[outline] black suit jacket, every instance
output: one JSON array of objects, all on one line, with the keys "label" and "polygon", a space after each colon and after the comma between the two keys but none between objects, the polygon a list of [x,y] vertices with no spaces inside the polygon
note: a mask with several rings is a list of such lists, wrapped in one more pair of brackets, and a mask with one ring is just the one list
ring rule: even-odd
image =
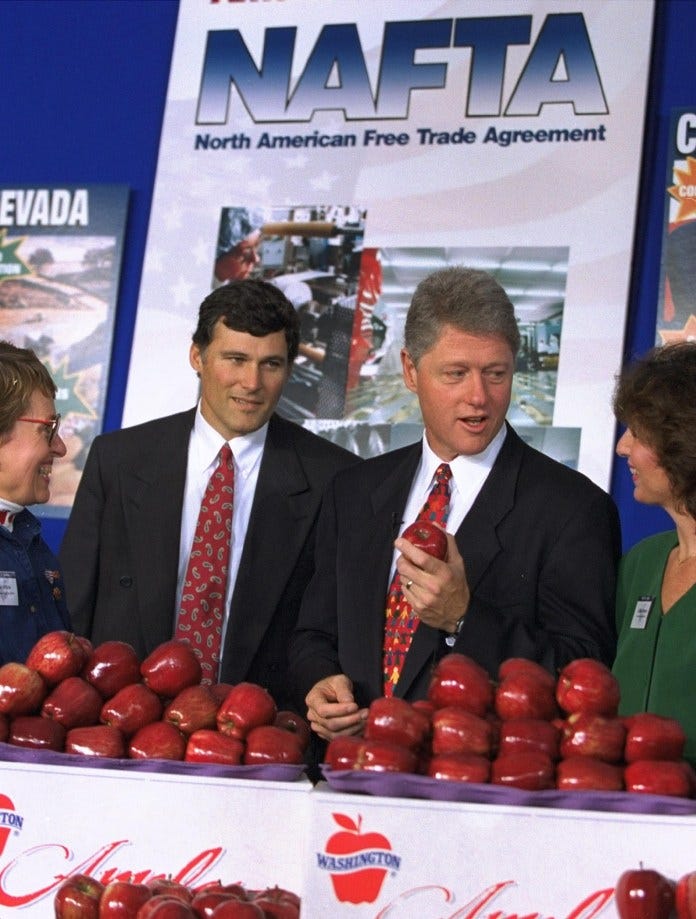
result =
[{"label": "black suit jacket", "polygon": [[[59,553],[74,629],[97,644],[112,638],[129,642],[142,658],[174,634],[180,532],[189,438],[194,423],[195,409],[96,437],[91,448]],[[287,705],[286,680],[287,647],[304,590],[313,570],[315,526],[321,495],[337,469],[359,461],[357,456],[274,414],[270,420],[223,649],[220,680],[235,683],[245,679],[268,687],[281,707]]]},{"label": "black suit jacket", "polygon": [[[434,663],[446,652],[455,651],[473,657],[495,678],[500,662],[515,655],[537,660],[554,673],[572,658],[591,656],[611,665],[615,650],[614,599],[616,567],[620,553],[619,515],[610,497],[586,477],[530,448],[508,427],[506,439],[486,482],[455,536],[466,567],[472,599],[454,649],[445,644],[445,633],[421,623],[416,632],[394,695],[410,699],[425,698]],[[290,672],[297,706],[312,686],[326,676],[342,672],[352,678],[356,700],[363,706],[383,694],[382,647],[386,598],[394,538],[421,455],[420,443],[368,460],[359,467],[339,473],[328,490],[318,524],[316,570],[304,597],[290,652]]]}]

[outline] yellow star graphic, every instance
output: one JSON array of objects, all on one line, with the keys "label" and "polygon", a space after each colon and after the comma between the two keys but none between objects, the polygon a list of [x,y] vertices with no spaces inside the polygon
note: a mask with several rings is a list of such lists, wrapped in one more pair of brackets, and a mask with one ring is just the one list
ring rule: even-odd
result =
[{"label": "yellow star graphic", "polygon": [[677,222],[696,216],[696,158],[686,157],[686,169],[674,168],[674,179],[677,184],[668,188],[668,193],[680,204],[676,217]]},{"label": "yellow star graphic", "polygon": [[659,334],[662,340],[662,344],[667,344],[682,341],[696,341],[696,317],[692,313],[688,319],[683,328],[678,330],[659,330]]}]

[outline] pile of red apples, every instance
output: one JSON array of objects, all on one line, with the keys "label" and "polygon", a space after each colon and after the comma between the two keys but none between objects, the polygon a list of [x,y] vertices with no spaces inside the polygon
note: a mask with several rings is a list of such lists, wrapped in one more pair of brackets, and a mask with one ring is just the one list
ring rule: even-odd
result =
[{"label": "pile of red apples", "polygon": [[195,889],[169,878],[157,877],[144,881],[129,879],[114,880],[104,884],[90,875],[76,874],[65,879],[54,897],[54,914],[57,919],[172,919],[298,919],[300,912],[300,898],[294,892],[277,886],[260,890],[249,889],[238,883],[225,884],[215,881]]},{"label": "pile of red apples", "polygon": [[253,683],[203,685],[199,660],[187,642],[174,639],[158,646],[141,662],[132,646],[123,641],[106,641],[94,647],[88,640],[63,629],[45,634],[31,650],[25,663],[10,662],[0,666],[0,741],[19,747],[105,758],[155,759],[230,766],[245,765],[302,764],[310,736],[309,726],[300,716],[288,711],[278,711],[272,696],[262,687]]},{"label": "pile of red apples", "polygon": [[435,668],[426,700],[410,703],[395,697],[377,699],[371,703],[362,737],[335,737],[326,748],[325,763],[333,770],[364,770],[423,774],[436,779],[475,783],[491,783],[534,792],[553,788],[569,791],[633,792],[691,798],[696,796],[696,773],[683,757],[685,733],[677,720],[649,713],[618,717],[620,690],[616,678],[604,664],[589,658],[578,659],[565,666],[556,678],[539,664],[522,658],[510,658],[501,664],[496,682],[474,660],[453,652],[441,659]]}]

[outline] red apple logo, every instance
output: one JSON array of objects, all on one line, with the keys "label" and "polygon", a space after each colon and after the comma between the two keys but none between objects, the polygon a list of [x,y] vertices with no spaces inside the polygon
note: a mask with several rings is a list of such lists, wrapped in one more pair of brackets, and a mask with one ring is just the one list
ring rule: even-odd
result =
[{"label": "red apple logo", "polygon": [[328,869],[337,899],[341,902],[357,904],[375,902],[389,870],[399,869],[400,857],[391,854],[391,844],[385,836],[377,832],[361,833],[362,817],[358,816],[357,822],[345,814],[333,813],[333,819],[342,829],[332,835],[327,841],[324,854],[319,855],[319,864]]},{"label": "red apple logo", "polygon": [[13,801],[5,795],[0,793],[0,815],[2,818],[0,822],[0,856],[4,851],[8,837],[13,829],[21,829],[22,825],[22,818],[15,814],[15,809]]}]

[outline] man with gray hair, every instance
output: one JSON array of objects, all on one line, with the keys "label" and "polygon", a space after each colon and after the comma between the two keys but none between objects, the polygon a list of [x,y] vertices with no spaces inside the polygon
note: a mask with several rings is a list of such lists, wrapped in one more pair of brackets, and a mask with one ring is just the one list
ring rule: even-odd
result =
[{"label": "man with gray hair", "polygon": [[[315,732],[324,740],[361,731],[371,700],[390,694],[410,700],[425,698],[434,664],[449,651],[472,657],[495,678],[501,661],[518,656],[539,662],[554,674],[572,658],[591,657],[611,664],[616,646],[613,613],[616,567],[620,553],[619,515],[610,497],[586,477],[526,445],[505,420],[510,401],[514,366],[520,338],[511,302],[502,287],[486,272],[457,267],[437,271],[418,284],[406,319],[402,366],[405,386],[417,395],[424,423],[423,441],[369,460],[336,476],[324,500],[317,531],[315,571],[304,596],[290,651],[290,672],[297,705],[304,703]],[[435,558],[401,536],[405,527],[425,515],[447,531],[445,558]]]}]

